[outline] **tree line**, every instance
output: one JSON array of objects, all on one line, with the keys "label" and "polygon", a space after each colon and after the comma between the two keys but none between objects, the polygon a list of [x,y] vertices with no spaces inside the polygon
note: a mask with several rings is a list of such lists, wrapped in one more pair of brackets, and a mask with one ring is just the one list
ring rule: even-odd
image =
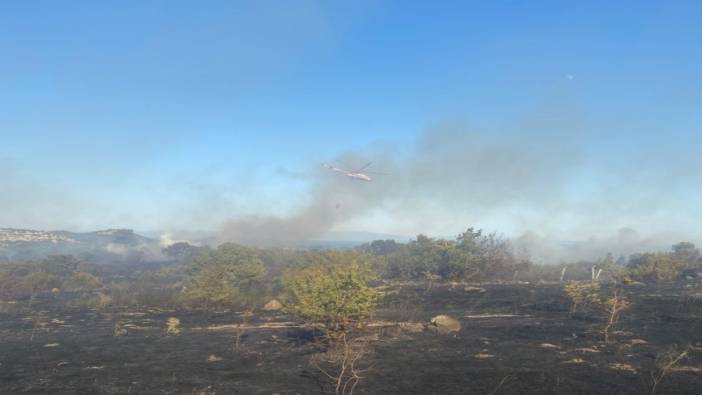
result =
[{"label": "tree line", "polygon": [[301,313],[314,315],[314,307],[304,307],[303,289],[317,295],[313,298],[324,299],[324,286],[338,290],[386,281],[451,282],[473,282],[503,280],[543,280],[552,281],[592,279],[596,274],[598,279],[619,282],[638,281],[648,283],[660,283],[697,275],[702,267],[702,255],[692,242],[682,242],[674,245],[670,251],[634,254],[616,259],[610,254],[596,261],[544,266],[531,263],[526,255],[515,250],[508,239],[497,234],[469,228],[454,239],[431,238],[421,234],[405,244],[391,240],[377,240],[349,250],[318,250],[283,248],[256,248],[230,243],[212,247],[177,243],[164,249],[170,261],[153,267],[111,272],[107,267],[84,262],[72,256],[51,256],[39,261],[0,264],[0,298],[7,300],[27,298],[40,293],[54,291],[101,292],[103,304],[118,306],[161,304],[179,308],[206,308],[220,306],[244,307],[259,306],[272,298],[297,302]]}]

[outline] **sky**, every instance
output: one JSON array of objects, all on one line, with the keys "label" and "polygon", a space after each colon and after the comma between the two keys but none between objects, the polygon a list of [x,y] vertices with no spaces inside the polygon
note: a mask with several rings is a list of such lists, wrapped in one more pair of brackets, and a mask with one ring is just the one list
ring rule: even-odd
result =
[{"label": "sky", "polygon": [[[6,2],[0,9],[0,227],[88,230],[123,227],[145,231],[210,230],[237,237],[272,227],[292,232],[314,222],[300,237],[316,237],[328,231],[362,231],[406,235],[453,235],[472,225],[516,237],[526,234],[566,240],[620,237],[622,229],[632,229],[644,239],[664,234],[699,240],[702,209],[700,164],[702,81],[701,2],[606,1],[441,1],[294,1],[211,1],[201,4],[186,1]],[[351,169],[373,160],[372,170],[386,172],[371,183],[355,183],[324,172],[319,164],[341,160]]]}]

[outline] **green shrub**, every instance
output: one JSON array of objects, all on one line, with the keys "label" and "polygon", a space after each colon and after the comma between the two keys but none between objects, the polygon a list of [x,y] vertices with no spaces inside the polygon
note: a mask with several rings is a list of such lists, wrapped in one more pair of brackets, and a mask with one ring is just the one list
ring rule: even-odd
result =
[{"label": "green shrub", "polygon": [[680,273],[686,266],[686,262],[680,259],[673,254],[659,253],[652,254],[648,253],[638,257],[629,264],[630,273],[632,278],[642,281],[647,282],[659,283],[673,281],[679,277]]},{"label": "green shrub", "polygon": [[329,252],[319,253],[316,261],[303,266],[289,269],[284,275],[283,283],[288,292],[288,306],[293,312],[310,321],[324,323],[330,330],[343,330],[353,323],[362,323],[373,311],[382,294],[370,286],[369,282],[375,278],[375,274],[371,271],[368,256],[352,252]]},{"label": "green shrub", "polygon": [[183,296],[185,303],[192,306],[199,305],[206,307],[215,305],[224,306],[250,306],[255,299],[253,295],[256,287],[256,281],[266,275],[266,269],[262,261],[258,257],[255,249],[234,244],[228,243],[219,246],[216,250],[207,249],[193,259],[189,276],[186,281]]},{"label": "green shrub", "polygon": [[83,291],[96,289],[102,287],[102,279],[99,277],[86,272],[81,271],[73,274],[66,282],[66,286],[71,289]]},{"label": "green shrub", "polygon": [[599,295],[600,289],[600,284],[596,282],[586,282],[568,281],[563,288],[566,294],[572,302],[571,313],[575,312],[579,306],[586,307],[598,306],[601,303]]},{"label": "green shrub", "polygon": [[44,291],[48,291],[54,288],[58,288],[62,285],[58,276],[41,271],[33,272],[22,278],[21,286],[24,291],[31,295]]}]

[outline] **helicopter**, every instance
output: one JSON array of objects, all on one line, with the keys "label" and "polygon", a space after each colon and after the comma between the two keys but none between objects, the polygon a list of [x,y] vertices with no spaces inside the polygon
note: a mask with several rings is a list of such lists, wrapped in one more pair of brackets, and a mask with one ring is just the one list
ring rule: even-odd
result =
[{"label": "helicopter", "polygon": [[373,162],[369,162],[359,169],[354,171],[349,171],[326,163],[322,163],[322,167],[332,171],[341,173],[348,177],[352,179],[360,180],[370,182],[373,180],[368,174],[386,174],[384,173],[365,171],[364,170],[371,166]]}]

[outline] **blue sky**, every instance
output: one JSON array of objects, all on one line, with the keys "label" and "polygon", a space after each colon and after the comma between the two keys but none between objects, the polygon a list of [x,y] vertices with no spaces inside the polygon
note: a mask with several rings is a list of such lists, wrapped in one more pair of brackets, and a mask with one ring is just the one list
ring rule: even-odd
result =
[{"label": "blue sky", "polygon": [[493,207],[425,199],[420,207],[393,199],[334,224],[334,228],[412,234],[424,230],[449,235],[472,224],[517,234],[528,229],[577,237],[609,232],[625,226],[663,231],[695,232],[696,225],[691,218],[700,213],[698,155],[702,97],[701,2],[613,2],[513,1],[469,2],[360,1],[356,2],[212,2],[128,1],[7,2],[0,10],[0,176],[4,177],[0,226],[86,230],[106,227],[215,229],[225,220],[251,214],[289,216],[308,203],[315,188],[318,164],[349,152],[360,158],[378,147],[391,150],[400,166],[410,160],[428,130],[447,123],[462,123],[467,130],[550,147],[543,156],[561,144],[549,145],[552,134],[537,132],[533,125],[552,118],[574,130],[578,163],[567,168],[566,178],[543,192],[559,198],[542,206],[537,199],[502,200]]}]

